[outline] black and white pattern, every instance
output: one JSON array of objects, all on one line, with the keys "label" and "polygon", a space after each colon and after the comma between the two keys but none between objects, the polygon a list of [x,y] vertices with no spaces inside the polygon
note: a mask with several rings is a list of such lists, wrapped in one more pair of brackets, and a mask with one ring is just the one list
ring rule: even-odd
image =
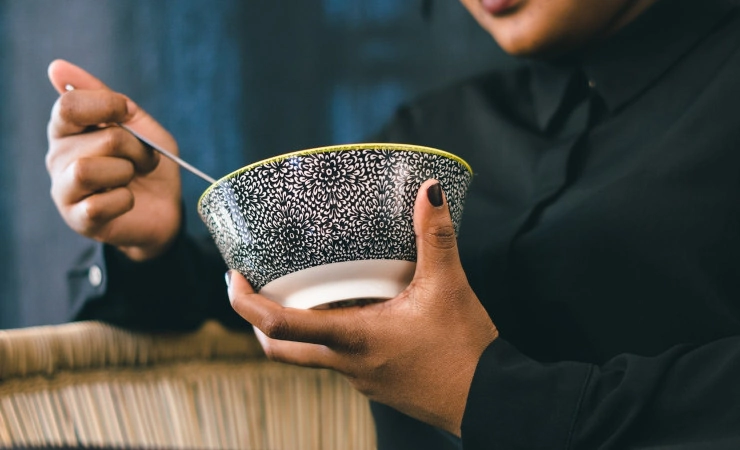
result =
[{"label": "black and white pattern", "polygon": [[229,267],[243,273],[256,289],[282,276],[304,269],[325,264],[355,260],[388,259],[415,261],[416,255],[412,219],[413,205],[420,185],[431,177],[439,180],[446,194],[457,232],[461,220],[464,198],[472,176],[468,168],[456,159],[430,149],[388,144],[357,146],[339,146],[288,155],[246,168],[231,175],[209,189],[199,201],[199,212]]}]

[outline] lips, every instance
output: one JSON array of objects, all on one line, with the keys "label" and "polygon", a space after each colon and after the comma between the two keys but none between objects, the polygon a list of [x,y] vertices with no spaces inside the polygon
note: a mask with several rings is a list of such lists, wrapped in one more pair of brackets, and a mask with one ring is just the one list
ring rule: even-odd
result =
[{"label": "lips", "polygon": [[481,0],[481,4],[484,9],[489,13],[493,15],[500,15],[504,13],[510,9],[514,4],[517,0]]}]

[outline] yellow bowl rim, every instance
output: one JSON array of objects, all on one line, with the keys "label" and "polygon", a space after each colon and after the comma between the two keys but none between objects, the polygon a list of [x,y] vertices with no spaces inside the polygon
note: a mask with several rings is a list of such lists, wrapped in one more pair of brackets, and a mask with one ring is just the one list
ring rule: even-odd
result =
[{"label": "yellow bowl rim", "polygon": [[470,165],[464,160],[458,156],[449,152],[430,147],[410,144],[390,143],[358,143],[354,144],[343,144],[319,147],[295,151],[271,157],[252,163],[234,171],[222,177],[208,187],[200,197],[197,203],[199,207],[202,201],[209,193],[213,189],[223,181],[260,166],[294,157],[322,153],[338,151],[345,151],[374,149],[379,147],[395,150],[425,153],[429,153],[445,157],[453,160],[459,163],[473,176],[473,171]]}]

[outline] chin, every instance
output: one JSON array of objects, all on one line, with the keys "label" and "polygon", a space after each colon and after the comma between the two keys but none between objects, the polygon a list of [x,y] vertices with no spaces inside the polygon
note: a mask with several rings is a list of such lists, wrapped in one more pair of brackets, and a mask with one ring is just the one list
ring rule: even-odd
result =
[{"label": "chin", "polygon": [[494,38],[503,51],[512,56],[516,57],[536,59],[550,59],[558,57],[569,52],[573,47],[565,36],[558,39],[545,33],[505,33],[492,31],[491,33]]},{"label": "chin", "polygon": [[541,45],[539,42],[530,38],[526,38],[507,36],[500,38],[494,34],[494,38],[503,51],[512,56],[526,58],[537,58],[550,53],[546,46]]}]

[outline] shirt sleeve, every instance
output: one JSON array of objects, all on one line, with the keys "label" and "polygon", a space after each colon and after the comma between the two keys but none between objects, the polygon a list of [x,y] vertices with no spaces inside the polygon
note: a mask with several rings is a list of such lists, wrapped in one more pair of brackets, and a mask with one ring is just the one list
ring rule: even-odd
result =
[{"label": "shirt sleeve", "polygon": [[462,436],[465,449],[553,449],[704,448],[721,449],[740,448],[740,337],[729,337],[703,346],[677,346],[657,356],[620,355],[599,366],[576,362],[540,363],[525,356],[509,343],[499,338],[488,347],[480,359],[471,387],[462,426]]},{"label": "shirt sleeve", "polygon": [[196,238],[182,232],[168,250],[158,258],[143,262],[133,262],[113,247],[95,242],[81,256],[77,264],[68,273],[69,301],[69,320],[98,320],[130,329],[145,331],[187,331],[197,329],[206,319],[216,319],[231,328],[243,328],[248,325],[230,308],[223,276],[227,268],[212,240],[206,237]]}]

